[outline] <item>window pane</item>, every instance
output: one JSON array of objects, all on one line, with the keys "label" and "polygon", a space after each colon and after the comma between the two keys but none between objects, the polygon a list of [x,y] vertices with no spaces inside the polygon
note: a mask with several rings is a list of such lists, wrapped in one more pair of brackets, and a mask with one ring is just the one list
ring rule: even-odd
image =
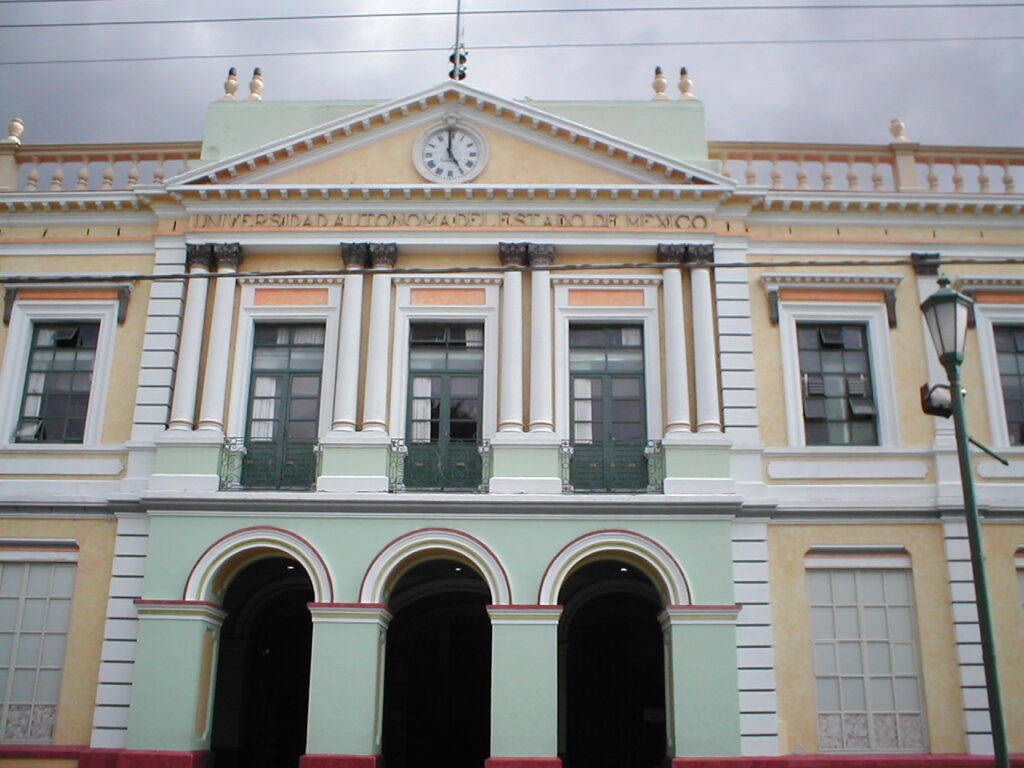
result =
[{"label": "window pane", "polygon": [[1004,409],[1006,416],[1009,444],[1020,445],[1024,436],[1024,326],[1014,326],[994,326],[993,331],[998,352],[997,358],[1002,388]]}]

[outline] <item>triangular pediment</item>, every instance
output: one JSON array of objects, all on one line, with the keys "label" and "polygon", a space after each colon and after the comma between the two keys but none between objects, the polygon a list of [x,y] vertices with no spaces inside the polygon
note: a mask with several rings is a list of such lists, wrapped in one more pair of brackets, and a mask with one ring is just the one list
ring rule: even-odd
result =
[{"label": "triangular pediment", "polygon": [[467,183],[484,186],[533,185],[680,185],[732,189],[736,183],[693,162],[672,158],[526,104],[502,99],[458,83],[447,83],[409,97],[379,104],[191,170],[167,180],[168,189],[210,186],[256,185],[318,187],[382,185],[399,186],[429,183],[414,163],[418,140],[437,126],[456,124],[473,129],[487,147],[487,160],[481,172]]}]

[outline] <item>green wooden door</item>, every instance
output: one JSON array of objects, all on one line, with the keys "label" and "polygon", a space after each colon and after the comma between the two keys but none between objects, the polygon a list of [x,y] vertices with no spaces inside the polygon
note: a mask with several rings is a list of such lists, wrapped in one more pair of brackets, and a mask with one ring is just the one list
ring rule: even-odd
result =
[{"label": "green wooden door", "polygon": [[318,325],[258,324],[255,328],[246,438],[246,450],[242,471],[242,486],[248,488],[311,489],[315,481],[318,427],[324,339],[324,326]]},{"label": "green wooden door", "polygon": [[576,490],[619,492],[647,489],[648,477],[644,450],[646,443],[642,328],[637,326],[579,324],[570,327],[570,375],[571,439],[573,451],[569,481]]},{"label": "green wooden door", "polygon": [[478,490],[482,479],[482,463],[480,454],[483,353],[483,328],[479,325],[436,323],[416,323],[411,326],[408,401],[407,454],[405,462],[404,484],[407,489],[434,490]]}]

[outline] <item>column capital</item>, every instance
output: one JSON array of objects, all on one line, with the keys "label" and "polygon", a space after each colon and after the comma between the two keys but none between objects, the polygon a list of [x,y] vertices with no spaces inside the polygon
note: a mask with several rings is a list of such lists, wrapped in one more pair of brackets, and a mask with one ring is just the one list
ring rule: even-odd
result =
[{"label": "column capital", "polygon": [[742,606],[738,604],[731,605],[667,605],[658,618],[663,628],[680,625],[735,624]]},{"label": "column capital", "polygon": [[692,244],[686,246],[684,259],[684,263],[691,264],[708,264],[712,262],[714,258],[714,246],[710,244]]},{"label": "column capital", "polygon": [[369,243],[346,243],[342,242],[340,246],[341,255],[343,263],[346,268],[368,268],[370,261]]},{"label": "column capital", "polygon": [[554,244],[545,244],[527,243],[527,255],[530,267],[543,267],[552,265],[555,259],[556,253]]},{"label": "column capital", "polygon": [[938,277],[941,255],[938,253],[911,253],[911,260],[916,276],[921,277]]},{"label": "column capital", "polygon": [[307,604],[314,623],[363,624],[376,624],[383,628],[387,627],[392,617],[386,606],[382,604],[354,603],[311,603]]},{"label": "column capital", "polygon": [[683,263],[685,259],[687,246],[684,244],[671,244],[659,243],[657,246],[657,261],[660,263],[668,263],[679,264]]},{"label": "column capital", "polygon": [[370,259],[374,268],[394,268],[397,258],[397,243],[368,243],[368,250]]},{"label": "column capital", "polygon": [[504,624],[511,625],[557,625],[564,607],[560,605],[487,605],[487,612],[491,620],[492,625]]},{"label": "column capital", "polygon": [[139,598],[134,601],[140,619],[159,619],[198,620],[218,626],[222,623],[227,614],[221,607],[213,603],[205,601],[177,600],[163,600],[143,599]]},{"label": "column capital", "polygon": [[217,243],[212,245],[212,253],[214,262],[218,270],[228,268],[233,270],[237,270],[243,258],[243,251],[240,243]]},{"label": "column capital", "polygon": [[186,265],[189,270],[200,268],[209,272],[212,268],[213,248],[212,244],[206,243],[201,244],[186,244]]},{"label": "column capital", "polygon": [[525,267],[528,263],[528,244],[524,243],[498,242],[499,253],[499,257],[503,266],[510,267]]}]

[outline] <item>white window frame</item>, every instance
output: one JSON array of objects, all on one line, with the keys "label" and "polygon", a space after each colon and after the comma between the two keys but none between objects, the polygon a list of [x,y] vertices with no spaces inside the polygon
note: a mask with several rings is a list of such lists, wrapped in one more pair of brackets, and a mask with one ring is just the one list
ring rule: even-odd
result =
[{"label": "white window frame", "polygon": [[[101,444],[117,324],[118,300],[48,300],[16,300],[13,304],[0,376],[0,449],[63,451],[87,449]],[[25,380],[32,343],[34,326],[39,322],[99,322],[99,331],[93,368],[88,408],[81,443],[62,443],[37,441],[15,442],[15,434],[23,401]]]},{"label": "white window frame", "polygon": [[1015,325],[1024,327],[1024,303],[1018,304],[974,303],[974,313],[983,383],[985,392],[990,432],[990,442],[995,446],[1010,448],[1010,441],[994,336],[994,327],[998,325]]},{"label": "white window frame", "polygon": [[[467,278],[424,275],[416,278],[394,277],[392,283],[395,289],[394,325],[391,373],[391,398],[389,416],[391,437],[405,439],[408,425],[407,411],[410,325],[414,322],[446,322],[484,325],[484,345],[483,389],[481,399],[481,439],[492,439],[497,430],[499,345],[498,340],[501,275],[483,275]],[[480,289],[484,291],[484,303],[479,305],[420,305],[412,303],[413,290],[419,288],[461,288]]]},{"label": "white window frame", "polygon": [[[660,277],[626,278],[554,277],[552,281],[554,288],[554,385],[555,433],[563,440],[569,440],[571,432],[571,415],[569,385],[569,327],[574,323],[639,325],[643,328],[644,348],[644,387],[647,440],[660,440],[664,433],[661,385],[661,332],[659,299]],[[588,289],[633,291],[640,290],[644,293],[643,306],[570,306],[569,301],[570,290],[584,290]]]},{"label": "white window frame", "polygon": [[815,449],[836,449],[865,452],[882,447],[894,447],[900,444],[899,428],[890,344],[888,315],[884,302],[845,302],[830,304],[814,301],[780,301],[778,305],[779,328],[788,444],[795,447],[807,447],[800,371],[797,326],[803,323],[829,323],[860,324],[866,326],[874,398],[877,415],[878,444],[870,446],[840,445],[813,445]]},{"label": "white window frame", "polygon": [[[60,666],[61,686],[67,667],[69,646],[66,641],[71,632],[72,611],[74,603],[74,593],[77,580],[77,564],[79,560],[79,551],[75,540],[4,539],[0,541],[0,564],[53,565],[70,564],[75,566],[71,595],[67,598],[69,602],[69,615],[63,633],[65,637],[65,654]],[[52,735],[49,741],[4,741],[0,732],[0,744],[52,744]],[[7,687],[0,691],[0,705],[6,705]],[[15,645],[22,630],[20,623],[13,632]],[[60,714],[61,689],[58,693],[56,705],[58,718]],[[10,677],[7,685],[11,684]]]},{"label": "white window frame", "polygon": [[[902,545],[871,545],[859,546],[828,545],[811,548],[805,557],[805,578],[813,571],[902,571],[908,575],[912,612],[915,671],[918,689],[923,743],[919,749],[885,747],[858,749],[820,749],[823,754],[883,754],[888,752],[906,754],[926,754],[930,748],[926,692],[924,686],[923,656],[921,646],[919,611],[915,575],[911,558]],[[817,687],[817,675],[814,668],[813,631],[809,624],[808,629],[812,644],[811,665],[811,675]],[[870,693],[867,683],[870,678],[869,670],[863,668],[861,677],[865,682],[865,695],[870,701]],[[815,690],[815,731],[820,710]],[[808,590],[807,605],[809,621],[812,602]],[[862,629],[858,642],[863,643],[868,641]],[[869,716],[869,730],[871,709],[867,709]]]},{"label": "white window frame", "polygon": [[[240,278],[241,296],[234,348],[234,361],[227,423],[227,437],[242,437],[246,435],[248,403],[252,365],[254,329],[257,322],[285,323],[289,322],[306,323],[324,322],[325,328],[324,353],[321,377],[320,410],[318,421],[318,439],[330,430],[333,416],[335,381],[338,355],[343,278],[307,280],[300,278],[275,281]],[[259,305],[255,303],[256,289],[294,288],[327,289],[327,300],[325,304],[313,305]]]}]

